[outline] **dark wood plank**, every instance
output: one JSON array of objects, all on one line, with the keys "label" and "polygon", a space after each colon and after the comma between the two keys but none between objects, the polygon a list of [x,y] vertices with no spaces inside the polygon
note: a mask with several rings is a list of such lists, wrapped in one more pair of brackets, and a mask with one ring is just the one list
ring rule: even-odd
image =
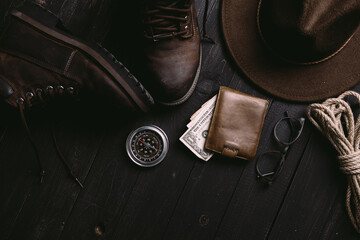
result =
[{"label": "dark wood plank", "polygon": [[55,121],[53,127],[59,141],[59,146],[68,161],[81,180],[85,182],[86,177],[102,138],[93,126],[87,125],[81,117],[82,111],[66,113],[67,118],[61,118],[62,110],[58,114],[54,113],[49,117],[38,111],[33,111],[27,116],[33,137],[40,150],[40,155],[47,173],[43,184],[39,184],[39,168],[35,159],[35,155],[17,114],[17,120],[12,123],[6,142],[7,146],[1,153],[1,159],[7,160],[1,162],[1,176],[3,176],[1,196],[2,204],[1,209],[8,209],[5,213],[6,218],[0,219],[7,222],[1,225],[5,226],[4,235],[12,239],[56,239],[62,231],[65,221],[71,212],[74,203],[81,189],[70,176],[65,167],[57,155],[51,136],[51,120]]},{"label": "dark wood plank", "polygon": [[[1,173],[0,175],[2,179],[1,184],[1,218],[2,224],[1,224],[3,235],[7,239],[12,233],[15,225],[32,188],[39,185],[39,171],[33,150],[30,145],[20,121],[19,117],[15,118],[11,117],[12,115],[18,113],[13,110],[8,113],[7,118],[10,123],[3,144],[1,151]],[[45,137],[45,135],[40,133],[38,136]],[[48,154],[41,151],[42,155]]]},{"label": "dark wood plank", "polygon": [[[151,239],[157,239],[162,237],[175,208],[179,198],[183,192],[183,188],[189,180],[189,176],[194,166],[199,160],[190,153],[178,140],[181,134],[185,131],[184,127],[192,113],[204,102],[217,92],[220,83],[220,79],[208,72],[201,77],[197,88],[190,100],[181,106],[173,110],[167,115],[169,120],[162,124],[169,135],[172,147],[167,159],[171,161],[171,165],[164,163],[151,173],[140,173],[138,181],[123,213],[119,217],[115,233],[109,236],[116,238],[120,238],[128,236],[133,236],[134,238]],[[156,222],[156,225],[140,224],[137,223]],[[207,54],[203,55],[205,63]],[[209,59],[214,56],[208,55]],[[163,115],[162,119],[166,119]]]},{"label": "dark wood plank", "polygon": [[346,177],[339,171],[337,153],[325,137],[320,134],[313,126],[311,129],[314,133],[305,152],[297,173],[286,197],[282,208],[271,232],[270,239],[282,239],[284,236],[297,239],[357,239],[358,235],[352,227],[345,210],[345,192],[347,185]]},{"label": "dark wood plank", "polygon": [[[38,184],[38,169],[33,151],[23,129],[17,112],[7,107],[1,108],[8,114],[0,120],[0,228],[3,239],[186,239],[352,239],[359,237],[352,228],[344,209],[345,178],[337,169],[336,160],[330,146],[307,124],[300,139],[291,147],[282,173],[273,185],[266,187],[256,180],[255,162],[226,159],[217,155],[206,163],[197,158],[177,140],[185,130],[191,114],[218,91],[219,85],[225,85],[253,95],[268,98],[272,103],[265,122],[258,153],[279,148],[272,136],[272,127],[287,109],[291,116],[304,116],[305,105],[292,104],[272,99],[248,80],[234,64],[222,38],[220,22],[220,0],[210,0],[207,25],[208,34],[215,39],[216,44],[202,42],[203,56],[202,69],[199,82],[194,93],[187,102],[178,107],[156,109],[150,114],[133,116],[107,109],[99,109],[76,104],[68,109],[66,103],[54,106],[59,109],[47,112],[39,110],[31,111],[27,116],[34,138],[38,144],[48,172],[43,186]],[[129,67],[140,80],[149,86],[144,68],[141,46],[141,15],[142,1],[78,0],[32,0],[54,13],[74,35],[90,41],[101,42]],[[143,169],[134,165],[126,155],[124,143],[128,133],[133,129],[143,124],[156,124],[166,131],[170,140],[170,151],[164,162],[155,168]],[[57,155],[51,139],[52,121],[61,149],[85,185],[85,190],[81,190],[72,180]],[[22,2],[18,0],[3,0],[0,4],[0,17]],[[201,32],[205,1],[196,1]]]},{"label": "dark wood plank", "polygon": [[0,17],[1,15],[0,24],[0,31],[3,28],[6,21],[6,17],[7,15],[11,10],[12,9],[17,6],[23,2],[23,0],[4,0],[0,2]]},{"label": "dark wood plank", "polygon": [[77,36],[89,41],[100,42],[104,39],[109,28],[109,22],[111,9],[113,4],[111,0],[97,0],[93,1],[75,0],[64,0],[60,10],[58,16],[63,23],[65,28]]},{"label": "dark wood plank", "polygon": [[[156,219],[160,208],[163,214],[171,214],[179,194],[175,191],[181,191],[182,187],[176,187],[177,184],[184,185],[188,176],[182,172],[189,172],[193,165],[192,161],[182,162],[193,155],[183,148],[187,157],[183,156],[184,152],[179,156],[178,148],[179,144],[177,138],[170,137],[175,135],[178,130],[164,127],[170,138],[171,147],[168,157],[158,167],[151,169],[143,169],[134,165],[126,155],[125,150],[125,140],[130,130],[145,124],[155,124],[159,126],[164,126],[165,122],[156,120],[154,116],[165,116],[169,119],[176,119],[171,112],[159,112],[152,115],[139,117],[135,119],[119,120],[112,124],[106,124],[110,128],[104,133],[108,136],[100,150],[89,177],[91,179],[101,179],[101,183],[95,181],[89,184],[84,194],[80,195],[75,205],[72,213],[66,224],[61,239],[94,239],[98,237],[95,232],[95,227],[101,226],[103,237],[116,238],[120,235],[127,236],[134,236],[141,234],[142,238],[153,236],[154,226],[141,224],[140,228],[135,223],[144,223],[147,217],[151,223],[156,211]],[[161,206],[164,197],[173,199],[167,201],[168,207]],[[100,183],[107,184],[111,181],[111,186],[104,187]],[[163,230],[161,226],[157,229],[160,236]],[[121,222],[123,218],[127,218],[125,222]],[[184,110],[177,113],[183,114]],[[184,123],[180,125],[182,129]],[[178,163],[173,161],[178,159]],[[98,193],[101,188],[101,194]],[[86,221],[82,220],[86,217]]]},{"label": "dark wood plank", "polygon": [[25,1],[30,1],[35,3],[43,7],[54,14],[58,16],[60,11],[61,7],[65,1],[66,0],[27,0]]},{"label": "dark wood plank", "polygon": [[[41,6],[56,15],[63,24],[65,28],[76,36],[89,41],[100,42],[104,39],[109,29],[109,20],[111,16],[110,12],[114,3],[109,0],[96,0],[98,1],[82,0],[71,1],[65,0],[3,0],[0,4],[0,16],[5,16],[13,9],[21,5],[23,2],[28,1],[33,2]],[[5,18],[0,21],[0,27],[3,27]]]},{"label": "dark wood plank", "polygon": [[[125,238],[131,235],[133,238],[150,239],[158,239],[162,237],[164,230],[175,207],[178,199],[193,167],[194,163],[189,156],[189,152],[184,152],[180,142],[178,140],[185,124],[186,119],[180,116],[185,115],[190,116],[189,109],[185,110],[184,105],[176,111],[169,112],[165,115],[164,113],[157,113],[164,117],[159,119],[145,117],[141,122],[137,122],[137,125],[148,124],[154,124],[162,127],[168,135],[170,144],[169,152],[164,162],[154,168],[148,169],[139,169],[139,176],[134,187],[126,206],[123,211],[119,213],[112,225],[112,231],[108,237],[115,239]],[[168,122],[163,120],[168,118]],[[155,224],[145,224],[147,223],[157,223]]]},{"label": "dark wood plank", "polygon": [[[55,114],[52,119],[47,114],[40,111],[36,112],[37,117],[28,117],[34,139],[41,150],[41,155],[48,173],[44,185],[38,186],[38,167],[34,159],[35,155],[20,123],[18,113],[12,117],[18,120],[13,122],[12,128],[16,129],[16,132],[11,132],[10,136],[6,143],[11,145],[3,153],[3,158],[9,160],[8,155],[16,159],[2,168],[4,185],[2,193],[3,205],[2,209],[6,209],[2,218],[6,223],[2,224],[5,228],[3,232],[6,238],[15,239],[36,239],[40,238],[51,239],[57,238],[62,231],[66,220],[80,191],[79,187],[73,182],[63,164],[58,157],[51,139],[51,122],[54,121],[56,134],[62,151],[81,179],[85,180],[87,173],[91,167],[93,158],[97,151],[97,146],[101,141],[101,136],[95,131],[93,135],[84,133],[84,128],[97,129],[82,123],[81,111],[73,110],[64,114],[70,116],[65,120]],[[48,1],[34,1],[58,16],[64,1]],[[6,9],[6,13],[19,4],[19,1],[13,1]],[[73,139],[70,142],[64,139]],[[71,118],[75,116],[76,122]],[[11,146],[19,146],[17,149]]]},{"label": "dark wood plank", "polygon": [[[133,169],[139,174],[139,178],[132,177],[125,183],[113,181],[114,186],[119,186],[116,191],[127,193],[127,196],[121,195],[121,199],[115,197],[112,204],[105,204],[112,210],[106,210],[112,214],[107,214],[106,217],[99,218],[99,214],[88,216],[91,227],[86,224],[82,223],[83,227],[89,230],[80,233],[78,230],[77,219],[89,209],[89,202],[83,202],[82,196],[78,201],[77,206],[72,215],[69,221],[69,225],[74,227],[66,228],[62,237],[64,239],[80,237],[81,238],[94,238],[93,223],[98,222],[105,222],[106,236],[127,236],[130,234],[142,234],[145,232],[147,236],[153,236],[154,230],[160,237],[165,228],[160,225],[155,230],[154,226],[140,230],[130,221],[137,222],[144,222],[144,211],[147,217],[151,222],[153,211],[157,212],[156,206],[162,203],[158,201],[159,196],[163,196],[171,199],[167,208],[161,207],[162,211],[165,216],[163,225],[166,226],[167,220],[171,215],[176,203],[178,197],[181,193],[182,187],[187,180],[189,172],[193,167],[193,162],[189,161],[185,164],[181,162],[186,159],[183,154],[179,155],[177,150],[170,150],[167,160],[172,162],[164,163],[153,169],[146,170],[138,168]],[[173,111],[169,109],[161,110],[134,120],[132,124],[124,122],[121,124],[123,128],[121,136],[123,142],[131,129],[144,124],[156,124],[163,127],[167,131],[170,138],[172,149],[176,149],[180,145],[182,151],[185,150],[178,141],[179,134],[183,131],[188,119],[182,116],[190,116],[209,96],[217,91],[216,84],[212,93],[206,86],[199,92],[199,96],[193,96],[192,99],[182,106],[177,108]],[[128,163],[129,159],[125,156],[123,144],[116,148],[118,153],[126,163],[118,171],[119,176],[128,176],[134,167]],[[122,37],[120,45],[125,46],[125,56],[128,52],[130,59],[126,62],[133,64],[131,60],[139,65],[139,61],[132,52],[132,48],[136,48],[135,51],[139,53],[139,50],[133,42],[131,46],[125,43],[130,40]],[[127,9],[125,16],[134,11],[135,16],[141,12],[135,12],[139,9],[137,5],[127,3],[128,9],[123,6],[122,12]],[[130,28],[131,31],[138,32],[133,29],[138,23],[137,21],[123,22],[125,29]],[[99,174],[114,175],[111,171],[102,173],[101,167],[100,170],[93,170]],[[103,206],[106,199],[98,199],[97,205]],[[153,200],[147,200],[148,204],[142,204],[144,195]],[[110,39],[108,43],[116,47],[119,43]],[[162,191],[157,190],[159,184],[165,185]],[[114,36],[118,32],[116,29],[109,35]],[[107,157],[100,157],[98,165]],[[171,166],[175,159],[179,162],[175,165]],[[193,155],[186,151],[187,158]],[[102,151],[108,152],[107,148],[104,146]],[[105,197],[113,192],[106,192]],[[127,219],[131,214],[131,220]],[[133,191],[128,190],[134,187]],[[146,182],[147,187],[143,187]],[[174,188],[174,184],[179,187]],[[153,193],[156,188],[156,194]],[[144,73],[140,72],[140,76]],[[112,151],[117,151],[112,148]],[[130,210],[132,214],[128,213]]]},{"label": "dark wood plank", "polygon": [[[269,186],[264,185],[261,181],[257,181],[255,169],[255,161],[248,163],[241,176],[235,192],[231,200],[216,234],[216,239],[241,239],[245,238],[252,239],[262,239],[266,238],[278,211],[282,205],[283,199],[287,191],[302,155],[310,134],[308,128],[305,128],[300,138],[289,150],[282,172],[275,182]],[[289,111],[290,116],[303,116],[304,107],[300,105],[298,106],[291,106],[277,101],[273,101],[265,122],[257,155],[267,151],[279,149],[280,146],[276,143],[273,137],[273,128],[275,124],[283,115],[285,110]]]},{"label": "dark wood plank", "polygon": [[337,198],[336,198],[330,211],[329,210],[329,215],[324,226],[322,230],[322,239],[358,239],[358,233],[355,232],[353,227],[347,214],[345,208],[344,186],[343,185],[340,194],[337,194]]},{"label": "dark wood plank", "polygon": [[294,184],[292,184],[286,197],[282,208],[280,211],[270,235],[268,239],[283,239],[284,237],[294,239],[357,239],[358,237],[353,229],[348,232],[334,232],[334,220],[332,216],[335,212],[338,217],[345,214],[343,204],[338,204],[344,202],[346,181],[339,171],[335,151],[331,149],[330,143],[326,142],[319,133],[314,133],[308,144],[307,148],[294,179]]},{"label": "dark wood plank", "polygon": [[[230,159],[216,155],[206,163],[200,160],[195,158],[196,164],[179,199],[173,215],[167,227],[164,239],[213,239],[231,200],[241,175],[244,169],[247,165],[247,161]],[[215,45],[203,42],[203,63],[202,74],[203,78],[199,83],[196,91],[202,91],[207,87],[211,89],[215,78],[218,84],[214,85],[217,90],[220,85],[225,85],[259,97],[265,97],[252,88],[242,79],[236,74],[224,53],[220,31],[217,24],[219,12],[218,7],[219,1],[211,1],[209,5],[209,15],[207,23],[208,27],[208,34],[216,41]],[[201,24],[205,2],[203,2],[199,12],[199,21]]]},{"label": "dark wood plank", "polygon": [[[0,133],[1,131],[0,140],[0,155],[2,156],[0,159],[1,170],[0,179],[0,192],[15,192],[7,182],[9,178],[10,179],[15,182],[19,179],[11,176],[16,171],[20,172],[25,175],[29,175],[27,167],[16,162],[16,154],[18,150],[12,146],[23,146],[23,139],[21,133],[17,139],[9,137],[13,131],[17,131],[17,129],[12,128],[11,123],[14,119],[10,118],[7,113],[7,115],[0,118]],[[17,191],[25,193],[23,198],[15,198],[11,196],[7,198],[1,198],[0,205],[0,229],[3,233],[3,237],[8,237],[18,214],[19,210],[26,197],[27,189],[27,182],[20,182],[13,184],[18,186]],[[9,112],[11,109],[7,106],[2,103],[1,102],[0,107],[1,111],[10,113]],[[9,149],[12,154],[11,157],[4,157],[3,153],[7,151],[7,153]]]},{"label": "dark wood plank", "polygon": [[115,229],[111,229],[116,222],[115,219],[117,215],[121,213],[126,205],[139,175],[139,168],[133,164],[127,156],[124,150],[125,146],[125,139],[130,129],[134,127],[133,123],[133,119],[122,119],[120,115],[108,115],[105,119],[109,118],[113,119],[107,122],[106,126],[102,121],[102,131],[106,137],[93,164],[88,177],[89,181],[86,185],[86,189],[79,196],[75,204],[70,217],[66,222],[65,227],[60,239],[97,239],[102,236],[105,237],[112,233]]}]

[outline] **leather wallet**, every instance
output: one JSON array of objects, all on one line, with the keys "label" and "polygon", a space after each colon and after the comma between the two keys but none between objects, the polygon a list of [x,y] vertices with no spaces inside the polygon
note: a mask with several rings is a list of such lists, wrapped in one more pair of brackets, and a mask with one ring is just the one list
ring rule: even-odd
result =
[{"label": "leather wallet", "polygon": [[251,96],[229,88],[221,86],[219,92],[215,108],[210,127],[206,141],[205,148],[221,154],[228,157],[234,158],[234,157],[248,160],[252,160],[255,157],[262,129],[268,106],[268,101],[257,97]]}]

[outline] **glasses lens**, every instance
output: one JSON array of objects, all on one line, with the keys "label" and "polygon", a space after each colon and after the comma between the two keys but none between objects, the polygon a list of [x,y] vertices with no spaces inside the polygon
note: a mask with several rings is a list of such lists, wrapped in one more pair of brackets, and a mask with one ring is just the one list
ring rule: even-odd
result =
[{"label": "glasses lens", "polygon": [[285,145],[289,145],[293,143],[297,140],[301,133],[303,128],[304,119],[303,118],[297,119],[299,118],[292,118],[286,117],[282,119],[275,125],[274,132],[275,138],[281,143]]},{"label": "glasses lens", "polygon": [[281,152],[275,151],[271,152],[266,152],[260,155],[258,159],[257,158],[256,169],[259,176],[269,180],[274,180],[272,179],[276,176],[280,166],[281,166],[282,156]]}]

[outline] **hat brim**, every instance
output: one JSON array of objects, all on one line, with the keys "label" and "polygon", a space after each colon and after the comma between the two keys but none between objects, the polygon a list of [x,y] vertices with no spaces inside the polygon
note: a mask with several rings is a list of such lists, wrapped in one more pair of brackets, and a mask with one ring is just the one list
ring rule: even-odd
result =
[{"label": "hat brim", "polygon": [[309,65],[300,65],[289,63],[274,55],[268,50],[262,41],[258,32],[256,18],[258,1],[236,0],[223,0],[221,14],[224,37],[229,50],[236,63],[248,78],[258,86],[269,93],[282,99],[299,102],[308,102],[319,101],[329,97],[336,96],[357,84],[360,80],[360,46],[359,42],[360,36],[359,28],[346,46],[337,54],[331,58],[321,63]]}]

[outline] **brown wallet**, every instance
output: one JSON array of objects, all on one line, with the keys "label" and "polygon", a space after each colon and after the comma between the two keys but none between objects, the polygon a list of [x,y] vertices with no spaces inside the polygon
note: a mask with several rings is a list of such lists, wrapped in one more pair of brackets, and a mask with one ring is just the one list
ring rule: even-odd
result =
[{"label": "brown wallet", "polygon": [[218,97],[206,142],[205,148],[221,154],[228,157],[234,157],[251,160],[255,157],[262,129],[268,106],[268,101],[257,97],[251,96],[229,88],[222,86],[219,91]]}]

